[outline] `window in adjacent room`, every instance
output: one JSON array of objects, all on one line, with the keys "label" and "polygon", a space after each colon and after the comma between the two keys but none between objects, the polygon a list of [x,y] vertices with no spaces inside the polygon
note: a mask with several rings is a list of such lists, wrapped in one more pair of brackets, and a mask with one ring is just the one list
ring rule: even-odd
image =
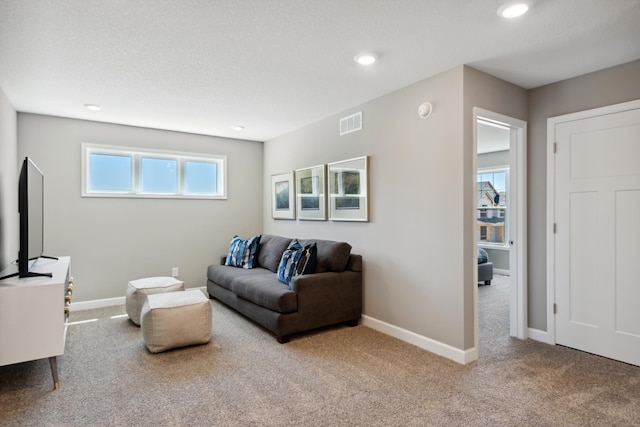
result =
[{"label": "window in adjacent room", "polygon": [[82,144],[83,178],[82,196],[87,197],[133,197],[226,199],[226,157],[199,154],[170,152],[155,150],[144,150],[88,144]]},{"label": "window in adjacent room", "polygon": [[480,226],[480,240],[486,240],[487,236],[486,231],[487,233],[487,227],[485,226]]},{"label": "window in adjacent room", "polygon": [[506,246],[507,227],[506,218],[508,187],[507,189],[509,168],[496,168],[488,169],[478,170],[477,177],[477,231],[478,243],[491,245]]}]

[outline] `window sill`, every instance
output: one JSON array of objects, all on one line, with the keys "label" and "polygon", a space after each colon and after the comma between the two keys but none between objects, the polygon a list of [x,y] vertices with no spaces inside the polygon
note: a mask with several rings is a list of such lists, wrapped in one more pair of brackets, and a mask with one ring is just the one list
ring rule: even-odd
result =
[{"label": "window sill", "polygon": [[483,249],[498,250],[508,251],[510,249],[509,246],[505,245],[491,244],[482,243],[478,243],[477,246],[483,248]]}]

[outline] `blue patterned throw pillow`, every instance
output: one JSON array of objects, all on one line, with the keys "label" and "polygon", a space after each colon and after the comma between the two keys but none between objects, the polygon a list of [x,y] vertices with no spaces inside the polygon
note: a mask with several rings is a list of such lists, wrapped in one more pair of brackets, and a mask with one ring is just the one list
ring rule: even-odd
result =
[{"label": "blue patterned throw pillow", "polygon": [[236,235],[232,239],[230,245],[228,254],[226,258],[225,265],[239,267],[247,269],[255,268],[261,235],[255,236],[247,240],[242,239]]},{"label": "blue patterned throw pillow", "polygon": [[277,272],[278,280],[290,286],[292,278],[297,275],[314,273],[317,262],[317,251],[316,242],[302,247],[298,240],[294,240],[283,254]]},{"label": "blue patterned throw pillow", "polygon": [[488,253],[483,248],[479,248],[478,246],[477,253],[477,259],[478,257],[477,263],[480,264],[487,263],[488,261]]}]

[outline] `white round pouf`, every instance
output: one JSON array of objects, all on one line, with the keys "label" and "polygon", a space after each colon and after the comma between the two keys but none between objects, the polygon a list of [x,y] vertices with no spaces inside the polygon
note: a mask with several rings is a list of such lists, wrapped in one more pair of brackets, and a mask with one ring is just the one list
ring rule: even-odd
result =
[{"label": "white round pouf", "polygon": [[140,315],[142,307],[146,299],[147,295],[178,291],[185,291],[184,282],[172,277],[166,277],[152,277],[129,281],[126,293],[125,302],[127,314],[134,324],[140,325]]},{"label": "white round pouf", "polygon": [[212,318],[211,305],[208,298],[198,288],[181,292],[165,293],[148,295],[141,311],[141,324],[142,338],[146,346],[151,353],[157,353],[175,348],[198,344],[206,344],[211,340]]}]

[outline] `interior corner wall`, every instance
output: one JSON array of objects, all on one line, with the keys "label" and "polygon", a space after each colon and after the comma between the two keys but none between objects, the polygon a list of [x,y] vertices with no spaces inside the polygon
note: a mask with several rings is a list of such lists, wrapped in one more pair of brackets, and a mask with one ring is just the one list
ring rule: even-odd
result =
[{"label": "interior corner wall", "polygon": [[489,169],[492,168],[504,167],[508,167],[510,162],[509,155],[509,150],[504,150],[502,151],[490,152],[477,155],[477,163],[476,165],[478,169],[483,168]]},{"label": "interior corner wall", "polygon": [[0,271],[8,266],[18,258],[19,236],[18,193],[18,173],[17,140],[17,113],[2,90],[0,90]]},{"label": "interior corner wall", "polygon": [[[172,267],[179,267],[181,279],[188,288],[205,286],[207,265],[219,262],[220,255],[226,254],[233,233],[247,235],[259,233],[262,227],[262,171],[263,143],[255,142],[31,114],[18,113],[18,155],[31,157],[45,175],[45,254],[50,255],[70,255],[72,273],[75,279],[74,301],[86,301],[124,296],[128,281],[143,277],[170,276]],[[81,197],[81,146],[82,142],[138,148],[221,155],[227,155],[227,200],[112,198]]]},{"label": "interior corner wall", "polygon": [[465,342],[468,348],[473,347],[476,314],[474,310],[473,294],[477,284],[474,280],[474,272],[472,267],[476,261],[476,229],[477,225],[476,214],[476,174],[475,159],[477,155],[474,145],[473,136],[474,121],[473,108],[477,107],[510,117],[526,121],[528,116],[527,93],[525,89],[484,73],[468,66],[464,66],[464,116],[463,120],[464,136],[464,165],[463,169],[464,177],[464,192],[462,196],[464,200],[464,247],[465,287]]},{"label": "interior corner wall", "polygon": [[552,117],[625,102],[640,99],[640,60],[631,62],[534,89],[529,91],[528,161],[528,263],[528,275],[529,327],[543,331],[547,330],[547,311],[546,218],[547,196],[546,188],[547,182],[546,152],[547,142],[547,119]]},{"label": "interior corner wall", "polygon": [[[364,314],[369,317],[460,350],[465,350],[463,301],[464,271],[461,267],[463,252],[463,193],[462,98],[462,67],[458,67],[330,117],[265,143],[264,178],[264,232],[291,237],[332,239],[351,243],[353,253],[363,254],[364,270]],[[270,175],[311,166],[363,156],[369,156],[370,222],[275,220],[271,218]],[[362,110],[363,130],[339,136],[339,119]],[[420,119],[417,113],[418,106],[426,100],[433,104],[433,112],[428,119]]]}]

